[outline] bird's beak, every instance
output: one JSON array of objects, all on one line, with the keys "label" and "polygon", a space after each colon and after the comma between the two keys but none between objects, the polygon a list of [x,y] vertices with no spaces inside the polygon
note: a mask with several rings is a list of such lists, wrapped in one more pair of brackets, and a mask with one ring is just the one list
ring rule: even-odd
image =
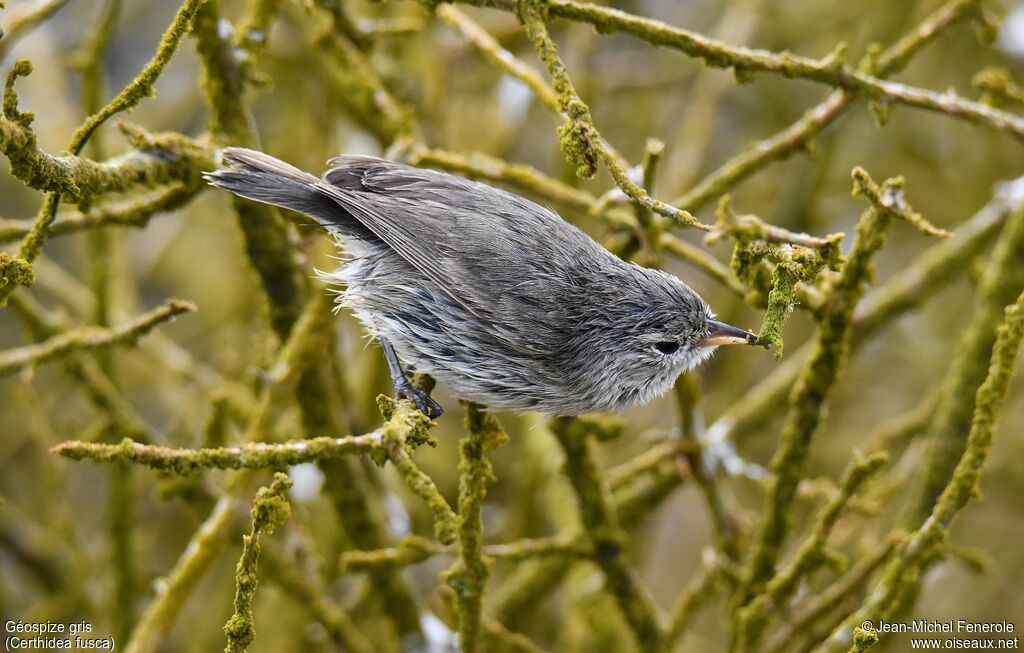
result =
[{"label": "bird's beak", "polygon": [[753,344],[757,339],[756,335],[745,330],[714,320],[708,320],[709,334],[704,338],[696,343],[699,346],[704,347],[733,344]]}]

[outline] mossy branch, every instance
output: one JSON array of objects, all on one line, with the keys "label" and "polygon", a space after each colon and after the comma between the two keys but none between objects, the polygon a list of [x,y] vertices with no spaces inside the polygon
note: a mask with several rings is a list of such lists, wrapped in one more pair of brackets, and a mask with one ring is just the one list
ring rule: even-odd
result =
[{"label": "mossy branch", "polygon": [[790,562],[781,569],[767,584],[764,591],[740,609],[737,631],[735,635],[734,650],[741,651],[755,650],[771,617],[772,610],[785,604],[793,596],[801,579],[825,562],[826,543],[829,535],[850,500],[869,479],[878,472],[887,460],[887,454],[877,453],[866,457],[856,456],[844,473],[838,493],[829,502],[816,518],[809,536],[801,545]]},{"label": "mossy branch", "polygon": [[876,632],[872,631],[866,631],[857,626],[854,633],[853,642],[848,653],[863,653],[872,647],[878,640],[878,636]]},{"label": "mossy branch", "polygon": [[918,527],[931,511],[934,502],[948,482],[961,455],[965,449],[970,422],[974,409],[974,391],[988,372],[987,363],[996,339],[996,330],[1002,318],[1003,307],[1010,303],[1024,287],[1024,210],[1017,210],[1005,225],[980,282],[970,319],[942,385],[942,400],[925,435],[928,446],[923,471],[918,477],[902,516],[904,526],[909,529]]},{"label": "mossy branch", "polygon": [[895,533],[884,542],[862,557],[855,565],[836,581],[811,597],[792,612],[792,618],[765,644],[764,653],[779,653],[790,649],[789,645],[801,636],[806,634],[810,628],[828,619],[830,623],[827,629],[833,628],[853,611],[855,607],[836,609],[852,596],[856,596],[870,580],[872,574],[888,560],[902,539],[902,533]]},{"label": "mossy branch", "polygon": [[990,452],[1024,333],[1024,291],[1013,304],[1006,306],[1003,320],[998,328],[986,378],[976,389],[974,409],[965,448],[950,479],[923,524],[903,542],[865,603],[829,639],[829,650],[836,650],[848,642],[855,625],[867,619],[874,621],[890,620],[900,607],[901,600],[919,585],[928,566],[935,558],[938,551],[947,541],[950,527],[955,517],[971,499],[980,496],[979,482]]},{"label": "mossy branch", "polygon": [[[830,94],[826,100],[805,112],[800,119],[771,137],[755,142],[712,172],[682,195],[673,200],[672,204],[696,212],[716,197],[721,195],[773,162],[780,161],[799,151],[808,150],[813,139],[854,104],[857,94],[849,90],[839,90]],[[932,13],[921,23],[897,42],[879,54],[873,65],[877,76],[885,77],[900,71],[917,52],[940,35],[952,25],[976,15],[979,9],[980,0],[951,0]]]},{"label": "mossy branch", "polygon": [[333,28],[316,38],[314,45],[320,51],[327,83],[333,86],[335,98],[346,106],[353,117],[386,147],[398,141],[415,139],[419,131],[417,120],[411,108],[393,92],[376,71],[360,43],[353,39],[353,31],[342,22],[344,13],[339,10],[331,13]]},{"label": "mossy branch", "polygon": [[407,148],[407,159],[410,165],[431,167],[459,174],[469,178],[512,185],[529,195],[586,213],[597,203],[597,198],[587,191],[575,188],[530,166],[508,162],[502,159],[477,152],[471,152],[465,154],[414,144]]},{"label": "mossy branch", "polygon": [[328,590],[318,578],[302,569],[298,561],[281,553],[278,547],[266,546],[261,553],[262,562],[267,569],[270,581],[285,591],[319,623],[325,628],[331,639],[352,653],[373,653],[377,650],[347,612],[330,599]]},{"label": "mossy branch", "polygon": [[478,649],[481,634],[482,602],[484,587],[490,574],[490,562],[483,557],[483,535],[482,511],[488,483],[494,480],[491,464],[484,454],[507,442],[508,438],[495,417],[474,404],[468,404],[465,422],[467,435],[460,444],[459,518],[458,523],[459,559],[454,566],[444,573],[443,579],[455,594],[458,618],[460,651],[475,653]]},{"label": "mossy branch", "polygon": [[237,502],[229,496],[221,496],[207,518],[193,534],[174,567],[157,585],[156,594],[142,614],[124,647],[125,653],[148,653],[157,650],[174,621],[184,602],[191,594],[207,569],[226,545]]},{"label": "mossy branch", "polygon": [[[88,210],[60,213],[49,232],[52,237],[107,227],[145,228],[155,215],[172,211],[186,204],[205,188],[203,184],[172,181],[154,189],[133,195],[125,199],[118,199],[92,206]],[[0,244],[22,238],[31,232],[33,222],[29,220],[0,220]]]},{"label": "mossy branch", "polygon": [[[54,156],[38,148],[36,144],[36,135],[24,121],[18,121],[6,115],[0,118],[0,149],[10,160],[12,174],[27,186],[42,191],[59,194],[70,201],[78,202],[97,195],[126,191],[139,186],[148,188],[173,182],[196,183],[202,170],[213,167],[213,152],[208,146],[176,133],[148,134],[125,125],[126,134],[137,149],[104,162],[98,162],[72,155]],[[29,244],[30,250],[38,244],[33,240]]]},{"label": "mossy branch", "polygon": [[260,537],[263,533],[272,534],[276,528],[289,519],[291,512],[285,493],[293,484],[287,475],[279,472],[269,487],[262,487],[258,490],[251,509],[251,532],[243,537],[243,551],[236,567],[236,590],[234,600],[234,612],[225,625],[224,630],[228,640],[224,653],[244,653],[255,638],[252,604],[258,584],[257,567],[260,555]]},{"label": "mossy branch", "polygon": [[667,622],[664,643],[665,651],[671,651],[676,643],[681,639],[687,628],[701,608],[715,597],[716,582],[719,578],[720,572],[714,552],[710,551],[710,555],[705,554],[705,561],[683,590],[671,611]]},{"label": "mossy branch", "polygon": [[178,315],[196,310],[195,305],[181,300],[171,300],[166,304],[140,316],[133,320],[116,328],[84,327],[70,330],[39,343],[8,350],[0,351],[0,376],[10,374],[24,368],[40,364],[73,352],[105,348],[121,344],[132,344],[161,323],[172,320]]},{"label": "mossy branch", "polygon": [[485,30],[462,11],[451,5],[447,4],[437,6],[436,14],[449,25],[459,31],[462,36],[482,53],[488,61],[502,69],[508,74],[526,84],[548,109],[560,115],[563,110],[558,95],[548,82],[538,73],[502,46]]},{"label": "mossy branch", "polygon": [[[340,559],[339,568],[342,573],[388,568],[393,569],[416,565],[439,555],[458,555],[458,548],[440,546],[424,538],[413,535],[405,538],[396,546],[371,551],[361,550],[344,552]],[[483,545],[482,550],[485,559],[492,559],[507,562],[514,562],[547,557],[586,559],[593,557],[593,551],[577,537],[554,536],[545,538],[527,538],[499,544]]]},{"label": "mossy branch", "polygon": [[[743,585],[736,598],[735,606],[737,610],[762,590],[774,573],[774,567],[787,532],[792,504],[814,434],[821,420],[821,406],[825,404],[848,354],[854,308],[863,294],[863,287],[872,275],[871,260],[884,243],[893,215],[885,205],[873,204],[863,214],[858,224],[852,248],[822,309],[811,355],[804,364],[790,395],[789,408],[779,438],[779,445],[771,464],[772,473],[766,507],[759,524],[752,551],[747,563]],[[899,180],[889,180],[883,186],[886,192],[897,192],[900,187]],[[858,168],[852,173],[856,181],[867,174]]]},{"label": "mossy branch", "polygon": [[441,494],[433,480],[415,465],[410,456],[410,449],[426,441],[431,442],[426,430],[432,423],[421,411],[398,411],[393,401],[385,397],[378,397],[378,404],[388,421],[382,429],[384,450],[411,491],[425,501],[430,509],[434,524],[436,539],[443,544],[449,544],[456,540],[458,525],[458,518],[448,503]]},{"label": "mossy branch", "polygon": [[559,141],[568,162],[574,166],[579,176],[589,178],[595,174],[599,163],[605,167],[619,188],[630,198],[645,208],[687,226],[710,230],[709,226],[699,222],[691,214],[651,197],[642,187],[631,180],[619,157],[603,139],[595,126],[588,107],[577,93],[545,25],[547,4],[538,0],[516,0],[515,11],[529,38],[534,44],[540,59],[547,66],[560,107],[568,120],[559,128]]},{"label": "mossy branch", "polygon": [[[107,415],[116,433],[152,442],[162,437],[139,413],[113,382],[110,377],[94,359],[87,354],[72,353],[65,358],[65,366],[69,373],[82,387],[83,392],[95,406]],[[24,291],[12,295],[7,307],[36,339],[55,338],[76,327],[68,320],[46,309]],[[159,337],[159,332],[149,335],[148,342]]]},{"label": "mossy branch", "polygon": [[[249,258],[258,275],[267,297],[270,321],[279,338],[284,341],[302,309],[304,288],[285,224],[276,208],[233,196],[232,201],[244,237]],[[203,67],[203,87],[211,107],[210,129],[217,140],[239,145],[252,145],[255,141],[255,133],[243,100],[245,76],[230,31],[221,20],[218,0],[208,0],[198,11],[193,29],[198,53]]]},{"label": "mossy branch", "polygon": [[363,435],[335,438],[329,437],[311,438],[278,443],[253,442],[231,447],[200,449],[177,449],[154,445],[144,445],[127,438],[117,445],[76,441],[68,441],[51,448],[52,453],[74,460],[88,460],[98,463],[108,463],[123,461],[141,465],[161,472],[185,476],[207,469],[283,469],[293,465],[351,455],[367,455],[384,453],[384,437],[380,430]]},{"label": "mossy branch", "polygon": [[[550,17],[588,23],[601,33],[628,33],[653,45],[675,49],[702,60],[711,67],[732,68],[747,74],[754,72],[768,72],[790,78],[799,78],[864,95],[876,103],[901,104],[943,114],[1007,133],[1024,141],[1024,118],[959,96],[951,91],[941,93],[885,80],[844,63],[846,44],[842,43],[824,58],[815,59],[786,52],[777,53],[732,45],[658,21],[616,9],[573,0],[544,0],[545,10]],[[465,0],[470,3],[496,7],[521,13],[524,1],[508,2],[504,0]],[[904,65],[901,53],[892,57],[893,65]],[[976,10],[977,2],[972,2],[967,10]]]},{"label": "mossy branch", "polygon": [[[854,337],[850,346],[856,348],[898,317],[919,306],[963,270],[966,264],[980,253],[1011,214],[1020,208],[1021,189],[1024,179],[1002,185],[993,199],[954,232],[954,238],[946,239],[926,250],[913,262],[882,285],[866,295],[856,308],[853,319]],[[782,401],[793,386],[812,347],[809,342],[772,371],[770,375],[732,405],[709,429],[709,441],[741,440],[761,424],[764,415]]]},{"label": "mossy branch", "polygon": [[[199,158],[193,149],[191,159],[185,149],[191,142],[183,137],[166,137],[167,143],[147,146],[171,150],[174,166],[153,166],[133,166],[115,165],[113,170],[87,163],[69,174],[60,161],[37,150],[35,134],[29,129],[34,115],[19,111],[17,96],[13,88],[15,78],[31,73],[31,63],[23,60],[18,62],[7,78],[3,103],[3,117],[0,121],[0,149],[10,160],[13,174],[29,186],[50,191],[30,231],[21,242],[18,259],[29,266],[38,257],[56,215],[62,194],[66,194],[81,203],[96,194],[139,184],[151,186],[174,179],[195,178],[201,168],[191,165]],[[137,76],[110,102],[86,120],[73,134],[69,148],[71,156],[77,156],[95,131],[112,116],[131,109],[145,98],[153,94],[155,84],[190,26],[196,10],[206,0],[186,0],[163,35],[154,56]],[[22,275],[18,277],[0,277],[0,304],[4,303],[18,282],[31,282],[32,278]],[[167,169],[178,172],[174,177],[161,176],[160,172],[167,174]],[[74,158],[67,161],[81,162],[86,160]],[[135,133],[136,140],[146,140]]]}]

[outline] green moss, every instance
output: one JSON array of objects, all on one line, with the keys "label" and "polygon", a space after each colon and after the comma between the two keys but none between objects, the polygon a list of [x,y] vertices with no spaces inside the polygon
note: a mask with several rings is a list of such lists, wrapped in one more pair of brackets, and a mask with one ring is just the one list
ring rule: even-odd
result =
[{"label": "green moss", "polygon": [[874,631],[866,631],[858,627],[854,633],[853,644],[848,653],[862,653],[872,647],[878,640],[878,634]]},{"label": "green moss", "polygon": [[435,424],[409,401],[405,400],[399,403],[381,394],[377,399],[378,405],[386,421],[381,431],[385,445],[377,459],[379,465],[386,459],[391,460],[408,488],[427,503],[432,515],[436,537],[442,544],[449,544],[456,539],[457,517],[438,489],[434,481],[413,462],[411,454],[415,448],[424,444],[437,445],[428,429]]},{"label": "green moss", "polygon": [[578,121],[570,120],[561,125],[558,129],[558,142],[569,164],[580,178],[589,179],[596,175],[599,158],[592,146],[594,136],[592,128],[585,124]]},{"label": "green moss", "polygon": [[173,21],[162,37],[154,56],[143,69],[115,98],[99,111],[86,120],[75,132],[68,149],[74,154],[78,154],[95,130],[113,115],[130,110],[144,99],[155,94],[155,85],[177,48],[181,40],[190,27],[197,10],[207,0],[186,0],[179,9]]},{"label": "green moss", "polygon": [[20,112],[17,93],[14,88],[15,83],[18,78],[27,76],[33,72],[33,64],[28,59],[19,59],[8,74],[6,78],[3,100],[3,114],[7,119],[16,123],[27,130],[35,118],[33,112]]},{"label": "green moss", "polygon": [[792,310],[794,301],[794,286],[795,278],[788,270],[778,265],[772,274],[772,287],[768,295],[768,306],[758,335],[756,344],[768,347],[774,347],[773,357],[777,362],[782,356],[783,352],[782,329]]},{"label": "green moss", "polygon": [[193,475],[205,469],[281,469],[306,462],[334,459],[353,454],[370,455],[383,447],[383,439],[378,433],[337,438],[328,437],[310,438],[279,443],[249,443],[231,447],[200,449],[176,449],[154,445],[145,445],[126,438],[116,445],[76,441],[67,441],[52,448],[50,452],[75,460],[90,460],[101,463],[127,461],[166,473],[183,476]]},{"label": "green moss", "polygon": [[262,531],[272,535],[274,530],[290,518],[290,506],[284,493],[292,486],[292,481],[284,474],[279,472],[275,474],[273,483],[268,487],[263,487],[258,490],[251,509],[251,515],[254,531]]},{"label": "green moss", "polygon": [[856,456],[846,470],[840,483],[839,491],[816,517],[809,536],[801,545],[790,562],[780,569],[767,584],[764,591],[739,610],[736,634],[735,651],[755,651],[776,606],[786,605],[798,588],[799,583],[823,565],[833,567],[841,573],[845,567],[845,557],[841,562],[837,562],[835,553],[827,549],[827,538],[850,500],[871,477],[878,473],[887,460],[887,454],[877,453],[866,457]]},{"label": "green moss", "polygon": [[[734,605],[737,610],[762,590],[771,577],[789,526],[790,515],[797,485],[802,477],[812,440],[821,420],[821,406],[825,405],[848,354],[854,308],[863,294],[863,288],[872,273],[871,259],[884,243],[893,216],[884,206],[873,205],[864,212],[858,223],[852,249],[822,308],[811,354],[802,367],[789,399],[789,408],[779,438],[779,446],[772,460],[766,511],[761,518],[754,541],[753,550],[745,570],[744,587],[738,594]],[[884,185],[885,192],[894,191],[899,185],[892,180]]]},{"label": "green moss", "polygon": [[13,257],[6,252],[0,251],[0,287],[15,286],[29,286],[34,283],[35,277],[32,266],[24,259]]},{"label": "green moss", "polygon": [[494,481],[492,466],[485,456],[486,452],[504,444],[509,439],[496,418],[475,404],[468,404],[464,424],[468,435],[460,442],[458,535],[459,545],[459,560],[441,578],[455,592],[459,629],[460,650],[470,653],[477,652],[481,631],[483,591],[490,573],[490,562],[484,558],[482,511],[488,483]]},{"label": "green moss", "polygon": [[1003,318],[1003,310],[1024,288],[1024,211],[1018,210],[1006,222],[978,288],[970,319],[942,385],[943,398],[925,435],[928,447],[922,472],[918,475],[912,495],[902,514],[904,527],[918,527],[930,513],[936,499],[948,482],[965,448],[975,404],[975,390],[986,377],[990,357],[996,338],[997,328]]},{"label": "green moss", "polygon": [[273,534],[275,529],[290,518],[291,510],[285,494],[293,483],[284,473],[276,473],[271,485],[258,490],[251,509],[252,528],[249,534],[243,536],[243,551],[236,568],[236,589],[234,601],[234,612],[223,628],[228,640],[224,653],[244,653],[255,638],[255,628],[252,609],[252,604],[258,584],[257,568],[260,554],[260,534]]},{"label": "green moss", "polygon": [[[201,169],[212,167],[210,152],[206,146],[177,134],[165,134],[149,136],[145,148],[105,163],[98,163],[87,159],[71,156],[54,156],[37,149],[35,136],[25,128],[10,121],[0,120],[0,149],[10,160],[12,174],[28,186],[35,189],[60,194],[67,200],[81,203],[91,196],[124,191],[138,186],[153,187],[175,182],[191,183],[198,179]],[[42,246],[33,241],[26,248],[31,251]],[[49,208],[56,208],[51,199]]]}]

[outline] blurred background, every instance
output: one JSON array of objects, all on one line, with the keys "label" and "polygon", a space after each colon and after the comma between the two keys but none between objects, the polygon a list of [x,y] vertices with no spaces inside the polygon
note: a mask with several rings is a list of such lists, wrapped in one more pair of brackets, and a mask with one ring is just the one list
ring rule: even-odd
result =
[{"label": "blurred background", "polygon": [[[102,438],[103,416],[63,362],[0,379],[0,609],[3,619],[89,621],[99,634],[125,632],[149,599],[153,582],[171,568],[206,512],[191,499],[189,483],[217,485],[221,472],[180,483],[139,468],[127,479],[133,499],[128,524],[113,525],[109,468],[57,458],[46,450],[62,440]],[[226,193],[205,190],[180,210],[156,215],[145,227],[109,230],[110,307],[117,324],[174,296],[195,302],[199,310],[165,326],[136,349],[117,348],[104,356],[111,378],[140,416],[174,446],[201,447],[216,387],[197,380],[195,364],[256,390],[273,362],[278,341],[268,325],[264,297]],[[633,164],[642,160],[646,138],[659,138],[666,146],[654,193],[666,201],[677,196],[752,142],[773,135],[827,96],[831,88],[763,73],[738,86],[730,72],[620,34],[600,35],[587,26],[559,20],[551,29],[570,72],[602,133]],[[730,191],[736,211],[815,235],[851,230],[865,205],[851,196],[850,169],[860,164],[877,179],[905,175],[907,200],[935,225],[954,230],[992,199],[996,183],[1024,175],[1020,144],[1006,135],[922,111],[897,106],[882,128],[860,101],[815,139],[813,149],[769,166]],[[459,33],[414,2],[343,2],[344,10],[369,44],[366,57],[394,95],[412,108],[423,144],[457,152],[480,152],[531,166],[598,196],[613,187],[606,174],[580,181],[564,161],[554,135],[559,122],[526,87],[483,58]],[[874,427],[919,405],[942,380],[967,322],[984,256],[971,262],[925,304],[895,321],[855,354],[842,374],[810,453],[810,476],[835,479]],[[960,552],[930,571],[912,618],[1011,621],[1024,628],[1024,501],[1024,399],[1016,380],[982,486],[985,500],[969,506],[956,522],[950,547]],[[244,95],[262,149],[317,175],[336,153],[384,154],[389,143],[352,108],[316,40],[327,30],[321,4],[284,1],[255,70],[267,81]],[[872,42],[891,44],[942,3],[935,0],[690,0],[615,0],[619,8],[740,44],[820,58],[846,40],[849,61],[857,62]],[[106,6],[99,0],[72,0],[4,52],[5,72],[21,56],[33,60],[36,72],[17,83],[22,109],[34,111],[40,148],[60,153],[84,115],[78,61]],[[512,441],[492,454],[496,471],[484,512],[487,542],[558,533],[572,497],[558,473],[559,453],[538,416],[500,415]],[[667,610],[696,571],[712,538],[706,506],[697,484],[683,482],[634,527],[628,554],[658,604]],[[989,11],[1006,17],[996,43],[984,47],[970,23],[955,25],[915,57],[898,81],[977,98],[970,79],[986,66],[1003,66],[1018,80],[1024,72],[1024,3],[986,2]],[[563,585],[508,623],[550,650],[617,651],[632,647],[621,622],[609,621],[598,570],[578,564]],[[96,321],[96,282],[89,233],[50,237],[32,289],[19,290],[77,325]],[[294,472],[294,528],[312,543],[331,597],[360,615],[373,615],[362,599],[366,578],[338,576],[334,561],[347,544],[314,466]],[[339,314],[329,355],[337,360],[344,388],[331,406],[351,433],[366,432],[381,421],[372,400],[390,389],[378,347],[368,342],[351,316]],[[158,83],[156,95],[123,118],[150,131],[203,135],[209,115],[193,40],[186,38]],[[242,527],[188,600],[161,650],[208,651],[223,645],[222,625],[230,613]],[[134,77],[150,57],[179,3],[125,0],[104,60],[107,99]],[[268,581],[257,594],[255,651],[339,651],[290,594]],[[727,347],[699,371],[704,423],[711,424],[780,364],[762,350]],[[844,520],[832,543],[848,553],[868,550],[891,530],[924,447],[910,444],[877,515]],[[601,465],[610,468],[649,448],[680,426],[672,396],[628,413],[626,434],[599,447]],[[360,468],[392,535],[430,534],[429,515],[389,468]],[[435,432],[440,445],[415,457],[454,503],[462,412],[443,386],[434,393],[447,410]],[[763,315],[709,277],[671,258],[666,266],[707,299],[723,320],[756,330]],[[877,259],[877,282],[890,278],[934,243],[899,223]],[[512,13],[463,7],[503,45],[538,71],[543,71]],[[43,197],[9,175],[6,162],[0,165],[0,219],[32,220]],[[727,633],[721,605],[702,610],[678,647],[682,652],[722,649]],[[737,444],[739,454],[753,465],[768,465],[785,408],[780,404]],[[763,510],[763,483],[742,474],[722,480],[721,488],[746,526]],[[314,229],[296,229],[305,273],[335,266],[333,246]],[[437,606],[438,574],[452,562],[444,555],[404,571],[424,605]],[[0,349],[24,345],[30,337],[10,311],[0,310]],[[808,316],[798,309],[784,330],[787,355],[814,332]],[[295,402],[282,402],[272,432],[281,439],[301,434]],[[128,559],[132,618],[115,601],[113,565]],[[601,241],[609,235],[606,224],[569,207],[553,207]],[[704,246],[699,232],[676,228],[675,234],[728,264],[731,246]],[[128,530],[132,555],[115,557],[111,532]],[[129,148],[110,125],[103,137],[107,157]],[[224,16],[238,24],[248,13],[248,2],[226,0]],[[816,503],[802,501],[794,532],[803,532]],[[497,564],[488,587],[499,587],[516,566]],[[30,1],[9,0],[3,21]],[[696,214],[713,223],[714,201]],[[168,368],[167,359],[182,360],[187,373]],[[904,650],[908,640],[892,639],[888,650]]]}]

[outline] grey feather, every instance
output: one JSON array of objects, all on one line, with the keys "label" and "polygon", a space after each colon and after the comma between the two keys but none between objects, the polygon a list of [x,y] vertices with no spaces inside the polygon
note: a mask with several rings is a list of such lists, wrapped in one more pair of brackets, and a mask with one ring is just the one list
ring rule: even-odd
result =
[{"label": "grey feather", "polygon": [[[464,398],[495,409],[540,411],[549,414],[572,415],[599,410],[620,410],[646,402],[670,388],[679,374],[706,359],[715,348],[699,346],[709,332],[710,311],[703,300],[675,276],[623,262],[553,212],[517,195],[447,174],[368,157],[344,156],[333,159],[321,180],[264,154],[229,147],[222,156],[230,168],[209,174],[211,183],[247,198],[306,213],[330,231],[351,258],[327,278],[344,286],[340,303],[351,308],[372,334],[389,340],[404,363],[429,374]],[[663,354],[657,343],[677,343],[678,351]]]}]

